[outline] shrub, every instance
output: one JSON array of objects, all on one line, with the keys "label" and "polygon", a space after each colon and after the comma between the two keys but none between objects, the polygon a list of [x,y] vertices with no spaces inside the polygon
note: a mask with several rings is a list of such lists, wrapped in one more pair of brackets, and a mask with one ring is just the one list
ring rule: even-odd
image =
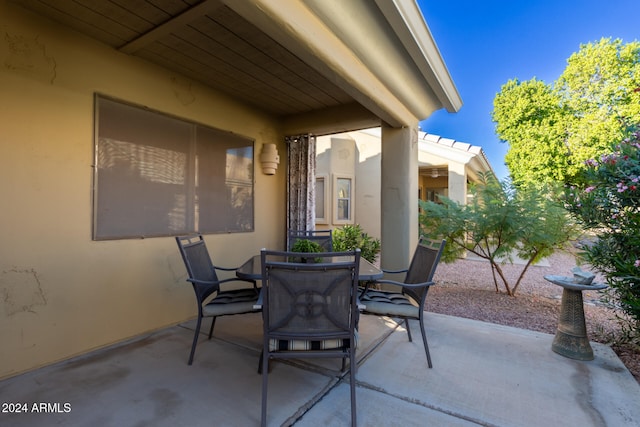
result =
[{"label": "shrub", "polygon": [[[431,239],[446,239],[447,243],[442,258],[443,262],[453,262],[468,251],[490,262],[496,292],[499,292],[499,280],[508,295],[514,296],[523,277],[530,266],[562,247],[574,236],[574,228],[565,209],[558,203],[552,200],[547,190],[533,187],[517,187],[508,181],[501,182],[491,174],[481,175],[482,182],[472,188],[472,199],[470,203],[462,205],[445,197],[441,197],[442,204],[420,201],[421,211],[420,220],[421,234]],[[515,283],[509,283],[502,269],[502,262],[511,260],[514,254],[527,261]]]},{"label": "shrub", "polygon": [[361,252],[361,257],[374,264],[381,249],[381,244],[379,239],[375,239],[369,236],[362,229],[360,225],[356,224],[357,225],[346,225],[333,231],[333,249],[338,252],[343,251],[351,251],[360,248]]},{"label": "shrub", "polygon": [[640,337],[640,133],[637,127],[630,130],[630,136],[612,147],[612,153],[585,162],[587,167],[582,178],[583,185],[565,187],[565,206],[580,222],[586,230],[595,234],[597,239],[581,246],[583,259],[603,275],[610,288],[610,293],[629,318],[623,322],[631,336]]}]

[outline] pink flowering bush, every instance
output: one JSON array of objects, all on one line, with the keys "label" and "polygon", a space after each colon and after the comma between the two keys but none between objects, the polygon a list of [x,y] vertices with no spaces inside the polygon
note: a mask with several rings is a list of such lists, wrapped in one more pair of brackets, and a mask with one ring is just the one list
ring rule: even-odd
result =
[{"label": "pink flowering bush", "polygon": [[636,130],[630,132],[630,136],[614,147],[612,153],[587,161],[583,185],[567,187],[564,196],[565,206],[583,226],[587,230],[594,232],[597,238],[592,244],[586,244],[583,248],[585,261],[604,275],[616,302],[629,317],[628,325],[636,337],[640,337],[640,131]]}]

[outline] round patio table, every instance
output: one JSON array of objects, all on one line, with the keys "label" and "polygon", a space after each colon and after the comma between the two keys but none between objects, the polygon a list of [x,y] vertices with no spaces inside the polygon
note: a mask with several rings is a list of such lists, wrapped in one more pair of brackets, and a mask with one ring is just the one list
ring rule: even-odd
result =
[{"label": "round patio table", "polygon": [[575,283],[574,278],[552,275],[544,275],[545,280],[563,287],[561,310],[555,337],[552,344],[552,351],[569,358],[586,361],[594,359],[593,351],[590,345],[587,335],[583,303],[582,291],[589,290],[601,290],[607,288],[607,285],[594,283],[587,284]]}]

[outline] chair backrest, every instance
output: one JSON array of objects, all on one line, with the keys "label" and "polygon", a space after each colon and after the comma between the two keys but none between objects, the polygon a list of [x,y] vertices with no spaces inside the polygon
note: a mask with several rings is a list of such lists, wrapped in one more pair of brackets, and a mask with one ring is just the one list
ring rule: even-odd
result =
[{"label": "chair backrest", "polygon": [[[411,263],[405,277],[404,283],[412,284],[432,281],[434,275],[442,254],[446,241],[442,240],[437,248],[433,248],[427,245],[427,242],[421,239],[415,250]],[[403,292],[409,295],[421,304],[423,303],[429,288],[430,287],[416,288],[403,287]]]},{"label": "chair backrest", "polygon": [[[176,240],[190,280],[192,283],[199,301],[203,300],[214,292],[219,291],[218,277],[206,246],[206,244],[201,234],[186,236],[177,236]],[[208,284],[197,283],[196,281],[208,282]]]},{"label": "chair backrest", "polygon": [[[353,335],[357,314],[357,306],[356,301],[360,250],[348,252],[298,253],[262,250],[261,254],[263,274],[263,319],[265,339],[294,340],[304,340],[313,341],[331,339],[347,339]],[[293,258],[306,260],[308,262],[289,262]]]},{"label": "chair backrest", "polygon": [[312,241],[317,243],[324,251],[329,252],[333,252],[332,235],[332,230],[315,230],[311,231],[297,230],[289,230],[288,237],[288,250],[291,250],[297,241],[303,239]]}]

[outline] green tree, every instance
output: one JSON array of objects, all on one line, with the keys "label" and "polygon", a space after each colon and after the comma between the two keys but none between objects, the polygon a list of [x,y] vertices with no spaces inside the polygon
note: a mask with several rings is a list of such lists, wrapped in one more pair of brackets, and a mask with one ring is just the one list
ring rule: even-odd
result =
[{"label": "green tree", "polygon": [[550,86],[539,80],[533,79],[525,82],[511,80],[502,87],[502,91],[495,97],[493,119],[497,123],[496,130],[501,140],[509,142],[510,147],[505,157],[505,161],[510,171],[512,179],[515,183],[523,183],[557,181],[563,182],[567,174],[573,172],[569,160],[565,125],[569,120],[568,108],[563,108],[559,97]]},{"label": "green tree", "polygon": [[[505,181],[501,182],[491,174],[482,175],[482,182],[472,188],[472,200],[466,205],[462,205],[445,197],[441,197],[442,204],[420,201],[422,211],[420,216],[421,234],[433,239],[447,239],[447,244],[442,258],[445,263],[455,261],[467,251],[489,261],[492,271],[496,292],[500,292],[499,281],[508,295],[514,296],[528,268],[566,244],[575,234],[575,228],[572,224],[564,207],[550,199],[549,193],[537,187],[515,187],[511,182]],[[511,284],[503,273],[502,266],[505,261],[511,262],[514,255],[526,261],[515,283]]]},{"label": "green tree", "polygon": [[493,120],[496,124],[496,134],[510,147],[505,160],[515,184],[549,182],[573,182],[584,169],[584,162],[605,152],[612,140],[620,140],[625,130],[625,123],[640,121],[640,94],[637,90],[640,86],[640,42],[636,41],[626,44],[620,40],[602,39],[598,42],[585,44],[568,59],[566,68],[557,81],[550,85],[536,79],[522,82],[516,79],[508,81],[494,99]]}]

